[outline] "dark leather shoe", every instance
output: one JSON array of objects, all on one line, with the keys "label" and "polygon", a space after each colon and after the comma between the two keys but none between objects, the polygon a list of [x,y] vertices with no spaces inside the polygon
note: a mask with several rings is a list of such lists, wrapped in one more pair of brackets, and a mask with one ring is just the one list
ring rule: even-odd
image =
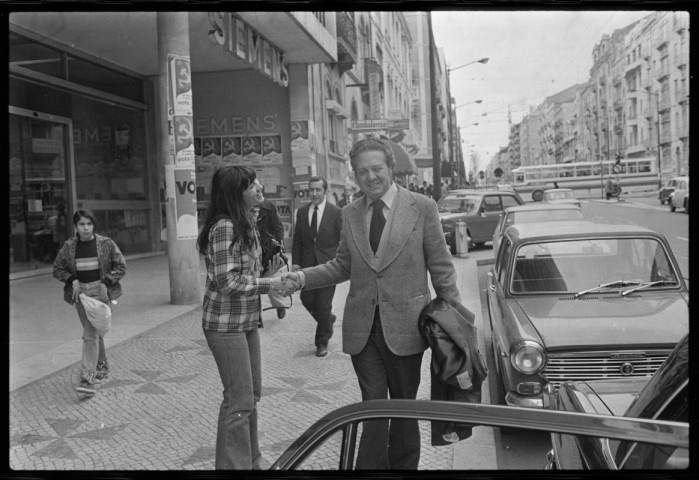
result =
[{"label": "dark leather shoe", "polygon": [[323,357],[327,355],[328,353],[327,347],[321,346],[319,347],[317,347],[316,354],[317,357]]},{"label": "dark leather shoe", "polygon": [[282,308],[278,308],[277,311],[277,315],[278,319],[282,319],[285,317],[286,309]]}]

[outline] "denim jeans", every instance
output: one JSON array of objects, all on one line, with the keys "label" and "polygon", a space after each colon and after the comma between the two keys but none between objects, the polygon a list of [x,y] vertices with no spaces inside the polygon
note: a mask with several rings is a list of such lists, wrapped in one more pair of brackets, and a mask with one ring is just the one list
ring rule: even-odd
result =
[{"label": "denim jeans", "polygon": [[215,469],[220,470],[251,470],[260,468],[261,453],[259,449],[256,405],[261,395],[261,357],[259,331],[255,329],[247,332],[235,333],[222,333],[204,330],[204,334],[216,362],[223,386],[223,400],[220,407],[218,421],[215,460]]},{"label": "denim jeans", "polygon": [[[99,335],[98,331],[90,322],[82,304],[76,302],[75,304],[83,329],[83,333],[82,337],[83,343],[80,378],[83,379],[90,379],[90,375],[95,373],[98,361],[106,361],[106,352],[103,337]],[[95,281],[88,283],[80,283],[80,291],[90,297],[105,301],[109,299],[102,298],[102,294],[100,289],[101,281]]]},{"label": "denim jeans", "polygon": [[[388,398],[395,399],[415,399],[419,388],[423,353],[406,356],[396,356],[386,345],[377,308],[370,336],[363,350],[358,354],[351,356],[353,366],[358,379],[363,401]],[[366,469],[417,470],[420,456],[420,436],[418,420],[365,420],[359,445],[355,469]]]}]

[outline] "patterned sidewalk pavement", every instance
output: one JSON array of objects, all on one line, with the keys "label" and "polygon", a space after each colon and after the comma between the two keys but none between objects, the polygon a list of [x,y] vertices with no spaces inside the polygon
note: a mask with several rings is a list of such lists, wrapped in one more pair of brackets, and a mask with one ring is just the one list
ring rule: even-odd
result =
[{"label": "patterned sidewalk pavement", "polygon": [[[217,415],[222,396],[222,389],[216,366],[201,329],[201,310],[197,308],[108,349],[112,374],[93,397],[82,396],[75,391],[78,371],[78,351],[75,364],[10,392],[10,468],[17,470],[213,470]],[[260,443],[265,467],[269,467],[302,432],[325,414],[341,406],[359,401],[361,397],[349,356],[341,352],[341,318],[337,321],[327,357],[316,358],[313,342],[315,323],[294,295],[294,306],[283,320],[277,319],[274,310],[265,312],[261,338],[263,362],[263,393],[258,405]],[[421,422],[422,442],[421,470],[451,470],[455,446],[433,447],[429,446],[429,422]],[[337,468],[336,453],[321,448],[308,463],[308,469],[329,470]],[[430,353],[428,349],[423,360],[422,382],[418,398],[429,399],[429,367]],[[348,287],[347,283],[337,287],[334,309],[340,318]],[[263,306],[270,305],[263,296]]]}]

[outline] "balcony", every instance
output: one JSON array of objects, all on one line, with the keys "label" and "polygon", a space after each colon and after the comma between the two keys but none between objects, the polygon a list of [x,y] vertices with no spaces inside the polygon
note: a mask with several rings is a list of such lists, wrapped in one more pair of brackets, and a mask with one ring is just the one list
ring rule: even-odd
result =
[{"label": "balcony", "polygon": [[667,110],[671,108],[671,102],[672,104],[670,97],[669,92],[666,92],[665,94],[661,96],[659,104],[659,109],[661,112]]},{"label": "balcony", "polygon": [[603,75],[599,77],[599,85],[604,86],[606,83],[606,79]]},{"label": "balcony", "polygon": [[341,74],[350,69],[357,63],[357,35],[353,12],[336,12],[336,27],[338,51],[338,65]]},{"label": "balcony", "polygon": [[682,53],[681,51],[679,52],[675,52],[674,57],[674,63],[676,67],[681,69],[682,68],[686,66],[688,61],[688,55],[685,55],[683,51]]},{"label": "balcony", "polygon": [[688,125],[686,121],[683,121],[682,124],[677,127],[677,135],[679,138],[685,140],[688,136],[688,131],[689,133]]},{"label": "balcony", "polygon": [[619,110],[623,109],[624,105],[624,100],[622,99],[618,99],[613,102],[614,110]]},{"label": "balcony", "polygon": [[688,28],[688,16],[680,12],[675,12],[673,18],[673,31],[680,33]]},{"label": "balcony", "polygon": [[666,144],[671,142],[672,141],[672,137],[671,132],[670,132],[666,130],[661,133],[660,142],[662,144]]},{"label": "balcony", "polygon": [[658,68],[656,74],[658,81],[662,81],[663,80],[669,76],[669,68],[667,64],[668,63],[661,63]]},{"label": "balcony", "polygon": [[620,124],[615,124],[614,129],[614,133],[617,135],[621,135],[624,133],[624,129],[622,125]]},{"label": "balcony", "polygon": [[350,117],[349,113],[345,110],[341,104],[334,100],[330,99],[326,99],[326,109],[333,112],[335,115],[341,119],[345,119]]},{"label": "balcony", "polygon": [[675,91],[675,101],[680,104],[684,103],[688,101],[688,96],[687,87],[685,86],[678,86],[678,87]]},{"label": "balcony", "polygon": [[619,75],[615,75],[613,78],[613,85],[616,86],[617,86],[621,84],[621,76]]},{"label": "balcony", "polygon": [[663,28],[659,31],[658,31],[654,38],[654,43],[653,41],[654,47],[658,50],[662,50],[667,46],[668,42],[668,38],[667,31]]}]

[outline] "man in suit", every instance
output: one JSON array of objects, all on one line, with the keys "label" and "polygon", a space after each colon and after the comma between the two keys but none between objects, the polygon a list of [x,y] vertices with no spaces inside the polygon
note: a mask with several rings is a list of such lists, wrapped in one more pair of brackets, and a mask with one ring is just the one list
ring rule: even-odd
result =
[{"label": "man in suit", "polygon": [[[263,253],[271,247],[271,239],[275,240],[283,246],[284,244],[284,227],[275,205],[272,201],[265,199],[260,205],[256,207],[257,215],[257,226]],[[273,307],[277,307],[277,317],[280,319],[284,318],[286,310],[284,300],[280,294],[270,289],[268,296]],[[263,266],[263,274],[265,269],[266,271],[267,266]]]},{"label": "man in suit", "polygon": [[[293,239],[292,254],[292,271],[297,271],[304,268],[322,264],[334,258],[340,241],[342,226],[342,218],[341,209],[326,200],[328,184],[325,178],[319,177],[311,177],[308,184],[311,202],[299,209],[297,213]],[[318,289],[302,291],[300,295],[302,303],[317,323],[315,335],[316,356],[323,357],[328,353],[328,343],[333,333],[333,327],[336,317],[332,312],[332,303],[335,291],[335,284]]]},{"label": "man in suit", "polygon": [[[342,237],[336,258],[325,264],[282,275],[286,286],[291,290],[293,286],[306,290],[320,288],[351,280],[343,318],[343,351],[350,355],[364,401],[375,399],[415,399],[419,386],[422,360],[427,344],[419,332],[418,321],[421,311],[430,301],[428,273],[437,296],[449,300],[460,302],[455,269],[442,232],[436,202],[399,186],[392,182],[394,159],[390,146],[378,139],[364,139],[354,145],[349,155],[357,181],[365,197],[343,209]],[[355,469],[417,469],[420,455],[420,436],[417,420],[383,420],[365,422]]]},{"label": "man in suit", "polygon": [[353,188],[351,185],[347,185],[344,187],[344,191],[338,205],[342,208],[344,207],[353,201]]}]

